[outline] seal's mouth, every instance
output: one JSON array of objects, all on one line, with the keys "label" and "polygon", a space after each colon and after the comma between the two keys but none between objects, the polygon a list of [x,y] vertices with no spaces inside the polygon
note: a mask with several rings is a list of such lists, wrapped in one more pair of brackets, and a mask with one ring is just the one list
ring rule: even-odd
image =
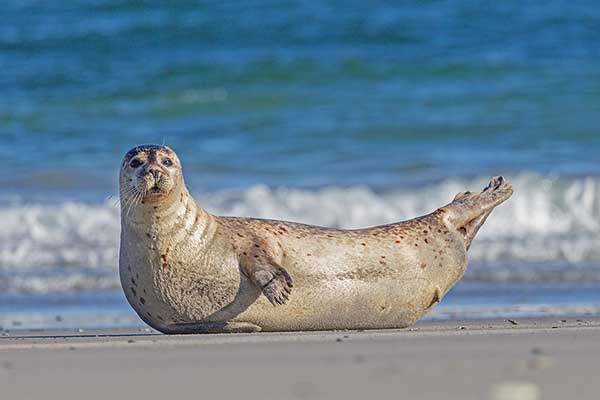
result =
[{"label": "seal's mouth", "polygon": [[158,198],[169,193],[172,186],[171,181],[168,176],[161,173],[156,173],[156,171],[151,171],[153,172],[148,173],[143,176],[143,187],[144,197],[148,199],[151,198]]},{"label": "seal's mouth", "polygon": [[148,191],[148,193],[157,194],[163,193],[163,189],[157,184],[159,183],[155,183]]},{"label": "seal's mouth", "polygon": [[138,178],[138,190],[142,193],[144,198],[158,197],[168,193],[170,188],[170,181],[168,177],[161,173],[156,171],[149,171],[143,174]]},{"label": "seal's mouth", "polygon": [[147,182],[146,183],[144,192],[148,195],[156,195],[166,193],[167,190],[165,182],[158,180],[159,181]]}]

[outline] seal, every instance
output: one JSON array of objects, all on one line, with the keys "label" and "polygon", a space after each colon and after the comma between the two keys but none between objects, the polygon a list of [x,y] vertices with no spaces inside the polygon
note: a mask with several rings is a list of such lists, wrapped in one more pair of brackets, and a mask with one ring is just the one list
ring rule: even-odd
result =
[{"label": "seal", "polygon": [[145,323],[164,333],[192,333],[401,328],[411,325],[437,304],[463,275],[467,266],[467,252],[476,234],[494,208],[509,198],[513,192],[512,185],[502,177],[494,177],[484,191],[459,193],[452,202],[428,215],[404,222],[358,230],[339,230],[273,220],[213,216],[199,206],[189,192],[184,182],[181,162],[173,150],[165,146],[141,144],[125,154],[120,173],[121,226],[120,277],[127,300]]}]

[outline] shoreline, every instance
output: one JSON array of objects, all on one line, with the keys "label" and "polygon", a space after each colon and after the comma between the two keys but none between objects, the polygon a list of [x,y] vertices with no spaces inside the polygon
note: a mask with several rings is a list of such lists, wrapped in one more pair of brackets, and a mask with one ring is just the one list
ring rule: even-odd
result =
[{"label": "shoreline", "polygon": [[596,379],[597,361],[600,357],[600,318],[525,318],[512,320],[423,321],[410,328],[395,330],[192,335],[163,335],[150,329],[58,330],[28,330],[5,332],[0,338],[0,383],[5,398],[69,398],[104,399],[125,396],[129,399],[163,399],[167,396],[262,399],[404,398],[433,399],[562,399],[574,396],[578,399],[596,399],[600,390],[600,382]]},{"label": "shoreline", "polygon": [[267,332],[232,334],[198,334],[166,335],[149,327],[133,328],[65,329],[16,329],[0,331],[0,352],[10,349],[22,349],[61,348],[65,346],[82,346],[87,348],[116,346],[121,344],[158,346],[163,345],[192,345],[235,343],[302,342],[324,341],[337,335],[354,335],[354,339],[367,338],[377,338],[396,337],[400,338],[423,337],[449,337],[457,335],[490,335],[514,333],[534,333],[568,329],[600,330],[600,317],[588,317],[574,316],[569,318],[557,317],[529,318],[517,318],[421,320],[411,327],[398,329],[350,330],[283,332]]}]

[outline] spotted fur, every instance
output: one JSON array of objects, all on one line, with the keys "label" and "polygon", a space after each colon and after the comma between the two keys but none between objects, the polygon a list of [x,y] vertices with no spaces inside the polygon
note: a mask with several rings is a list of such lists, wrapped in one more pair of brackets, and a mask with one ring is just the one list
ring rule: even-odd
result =
[{"label": "spotted fur", "polygon": [[[449,204],[428,215],[408,221],[359,230],[339,230],[273,220],[213,216],[201,208],[190,195],[184,183],[180,160],[172,150],[163,146],[147,145],[134,148],[125,156],[121,171],[122,234],[121,238],[120,275],[127,299],[143,320],[158,330],[169,333],[343,329],[394,328],[411,325],[439,302],[463,274],[467,266],[467,251],[476,233],[493,209],[512,195],[512,186],[501,177],[494,178],[481,193],[461,193]],[[134,194],[130,188],[145,184],[144,174],[131,168],[129,163],[136,157],[142,157],[152,169],[165,156],[174,160],[174,168],[160,168],[168,188],[142,196]],[[154,187],[160,181],[154,177]]]}]

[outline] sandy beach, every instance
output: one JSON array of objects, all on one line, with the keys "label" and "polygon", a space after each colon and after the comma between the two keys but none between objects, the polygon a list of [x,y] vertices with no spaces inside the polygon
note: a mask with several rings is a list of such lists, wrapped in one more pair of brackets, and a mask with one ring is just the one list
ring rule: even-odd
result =
[{"label": "sandy beach", "polygon": [[[121,0],[65,1],[3,0],[0,29],[0,287],[0,400],[275,399],[600,400],[600,117],[600,9],[597,1],[366,1],[193,1],[171,2]],[[259,291],[238,280],[238,269],[270,296],[279,280],[256,279],[264,267],[283,267],[295,283],[287,305],[273,309],[265,301],[265,320],[279,313],[294,329],[398,326],[381,324],[380,316],[413,318],[406,308],[428,310],[427,318],[410,329],[168,336],[146,327],[143,321],[220,320],[250,308]],[[289,225],[235,220],[215,225],[185,199],[193,197],[202,209],[215,216],[278,220],[342,230],[380,227],[426,215],[452,202],[458,193],[471,212],[446,213],[433,225],[409,231],[389,227],[345,236],[306,227],[293,236]],[[489,214],[465,193],[477,193],[499,174],[512,183],[515,194]],[[167,145],[179,156],[155,151],[124,159],[129,150],[144,144]],[[297,318],[313,318],[318,310],[325,316],[299,328]],[[162,194],[178,207],[158,202]],[[168,183],[180,182],[179,193]]]},{"label": "sandy beach", "polygon": [[65,399],[70,398],[103,399],[113,398],[148,399],[184,396],[188,398],[305,399],[417,398],[422,399],[597,399],[600,393],[600,383],[597,378],[597,363],[600,356],[600,319],[537,319],[424,322],[405,330],[168,336],[147,329],[98,331],[3,331],[0,341],[0,381],[3,399]]}]

